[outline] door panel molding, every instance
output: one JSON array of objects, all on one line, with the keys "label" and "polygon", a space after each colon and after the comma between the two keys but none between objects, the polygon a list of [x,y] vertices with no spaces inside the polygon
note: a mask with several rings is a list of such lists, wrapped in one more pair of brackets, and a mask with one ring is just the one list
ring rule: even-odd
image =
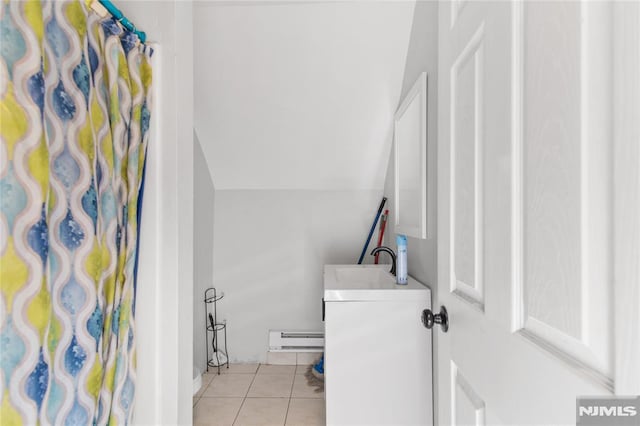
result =
[{"label": "door panel molding", "polygon": [[[484,24],[482,22],[469,41],[453,63],[450,70],[451,87],[450,94],[450,136],[451,140],[450,157],[450,176],[451,194],[449,198],[450,211],[450,291],[483,312],[485,295],[483,279],[483,168],[483,87],[484,83],[483,68],[483,54]],[[463,76],[471,77],[472,87],[464,86]],[[472,188],[473,194],[465,193],[464,188]],[[468,253],[470,248],[474,249],[472,253]],[[471,127],[468,120],[472,120]]]},{"label": "door panel molding", "polygon": [[[553,281],[537,282],[535,307],[539,310],[559,301],[555,298],[559,295],[578,301],[573,305],[560,301],[565,308],[556,307],[553,311],[565,317],[541,318],[532,309],[531,292],[527,291],[530,277],[525,270],[527,261],[537,262],[540,270],[557,260],[553,244],[545,243],[549,250],[537,252],[538,257],[532,260],[525,257],[530,253],[528,241],[538,233],[527,234],[527,223],[533,212],[527,210],[527,181],[535,181],[529,174],[527,153],[535,149],[543,150],[538,140],[528,141],[528,152],[525,148],[525,126],[530,125],[524,105],[535,105],[535,96],[544,97],[544,93],[524,89],[526,84],[536,84],[531,75],[525,76],[525,58],[529,59],[528,72],[543,81],[544,76],[535,75],[536,68],[526,51],[529,46],[525,29],[527,17],[524,4],[517,1],[512,3],[512,138],[512,332],[516,332],[612,392],[614,388],[611,347],[612,329],[612,274],[610,261],[602,261],[610,251],[609,241],[611,209],[606,197],[611,185],[609,160],[612,154],[606,139],[610,133],[610,107],[606,95],[611,92],[605,65],[611,61],[606,47],[611,28],[611,16],[606,6],[583,3],[569,7],[580,7],[579,11],[565,10],[566,25],[558,25],[564,31],[573,30],[578,52],[573,52],[576,63],[562,64],[565,71],[569,69],[564,81],[574,78],[573,87],[578,90],[576,104],[567,106],[568,115],[577,106],[579,111],[573,118],[580,121],[571,127],[580,141],[574,143],[570,136],[557,140],[553,147],[565,148],[566,159],[572,158],[574,162],[566,164],[569,177],[565,183],[568,192],[579,194],[577,200],[562,199],[562,183],[540,207],[540,200],[534,200],[536,208],[548,209],[556,201],[559,213],[575,212],[574,224],[568,216],[564,217],[566,226],[573,227],[562,239],[550,230],[561,223],[559,214],[552,214],[547,226],[539,221],[543,235],[560,245],[559,252],[569,256],[561,266],[574,269],[556,271]],[[553,58],[544,57],[537,67],[550,67]],[[577,247],[573,263],[571,259],[573,246]],[[547,190],[543,195],[548,197],[550,185],[543,183]],[[547,167],[546,163],[537,162],[536,167]],[[561,61],[567,57],[560,50]],[[557,232],[568,231],[561,226]],[[551,21],[548,25],[564,23]],[[558,163],[556,170],[566,163]],[[573,236],[575,241],[567,242]]]},{"label": "door panel molding", "polygon": [[451,28],[453,28],[454,27],[456,22],[468,0],[451,0]]},{"label": "door panel molding", "polygon": [[523,17],[524,10],[522,1],[514,0],[512,4],[511,27],[512,36],[511,53],[511,141],[512,145],[511,182],[511,246],[512,308],[511,329],[514,333],[523,327],[524,318],[523,271],[522,263],[523,249],[522,239],[523,233],[523,208],[524,204],[523,195],[523,137],[523,86],[522,82],[524,74],[523,42],[524,34]]},{"label": "door panel molding", "polygon": [[[451,374],[451,424],[456,425],[460,424],[465,425],[485,426],[485,402],[478,394],[464,376],[460,372],[458,367],[452,359],[450,368]],[[473,411],[472,419],[466,418],[460,419],[458,414],[466,408]]]},{"label": "door panel molding", "polygon": [[[535,319],[529,318],[526,328],[518,329],[517,334],[523,337],[538,347],[546,351],[569,366],[577,372],[602,386],[608,391],[613,392],[615,387],[613,379],[603,374],[581,359],[589,357],[595,358],[592,352],[585,346],[583,342],[559,332],[555,329]],[[569,350],[564,350],[561,348],[579,348],[573,353]]]}]

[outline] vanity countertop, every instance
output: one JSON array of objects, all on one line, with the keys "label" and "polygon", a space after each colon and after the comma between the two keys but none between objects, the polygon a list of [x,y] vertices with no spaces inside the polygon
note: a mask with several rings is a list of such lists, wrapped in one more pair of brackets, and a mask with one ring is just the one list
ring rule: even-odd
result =
[{"label": "vanity countertop", "polygon": [[396,285],[395,277],[389,272],[391,265],[324,265],[324,301],[375,301],[408,300],[423,296],[430,291],[426,286],[409,276],[407,285]]}]

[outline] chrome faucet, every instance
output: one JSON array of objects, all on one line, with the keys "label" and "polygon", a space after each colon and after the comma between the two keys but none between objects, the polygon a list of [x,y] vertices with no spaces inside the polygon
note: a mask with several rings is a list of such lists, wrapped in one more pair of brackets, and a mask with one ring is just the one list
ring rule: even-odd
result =
[{"label": "chrome faucet", "polygon": [[392,267],[390,271],[391,274],[396,275],[396,256],[394,252],[391,248],[385,246],[381,246],[373,249],[370,254],[374,255],[380,252],[385,252],[389,254],[391,256],[392,260]]}]

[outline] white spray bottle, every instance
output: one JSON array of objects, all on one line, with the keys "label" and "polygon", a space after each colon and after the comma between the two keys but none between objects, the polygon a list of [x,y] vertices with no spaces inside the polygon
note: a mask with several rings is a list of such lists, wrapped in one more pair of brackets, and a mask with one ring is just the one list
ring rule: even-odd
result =
[{"label": "white spray bottle", "polygon": [[407,258],[407,240],[405,235],[397,235],[396,239],[397,247],[396,272],[396,283],[402,285],[406,285],[408,281]]}]

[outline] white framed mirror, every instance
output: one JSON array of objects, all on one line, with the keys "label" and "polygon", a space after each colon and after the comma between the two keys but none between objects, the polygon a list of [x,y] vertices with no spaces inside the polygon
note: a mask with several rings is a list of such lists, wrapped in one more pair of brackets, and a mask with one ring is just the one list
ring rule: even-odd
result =
[{"label": "white framed mirror", "polygon": [[395,233],[422,239],[428,238],[427,225],[427,110],[428,81],[426,73],[422,73],[404,99],[395,115],[394,124],[394,137],[395,177],[394,181]]}]

